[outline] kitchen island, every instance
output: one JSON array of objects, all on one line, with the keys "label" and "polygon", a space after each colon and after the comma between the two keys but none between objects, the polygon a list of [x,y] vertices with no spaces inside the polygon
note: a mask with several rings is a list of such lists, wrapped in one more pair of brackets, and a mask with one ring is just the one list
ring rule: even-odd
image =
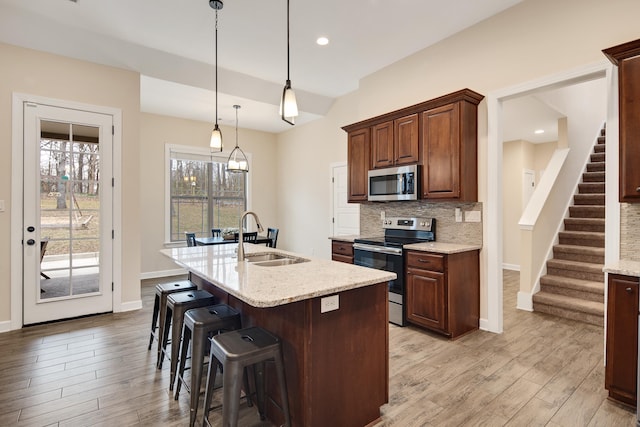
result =
[{"label": "kitchen island", "polygon": [[[333,425],[362,427],[380,418],[380,407],[388,401],[388,301],[387,282],[396,278],[396,274],[312,257],[305,257],[279,250],[245,243],[246,258],[269,253],[305,261],[283,265],[247,261],[237,262],[234,245],[166,249],[161,252],[189,271],[190,279],[200,288],[207,290],[242,313],[243,327],[260,326],[279,336],[282,341],[292,423],[296,426],[322,426]],[[278,406],[280,401],[274,372],[268,371],[267,417],[277,426],[284,422]]]}]

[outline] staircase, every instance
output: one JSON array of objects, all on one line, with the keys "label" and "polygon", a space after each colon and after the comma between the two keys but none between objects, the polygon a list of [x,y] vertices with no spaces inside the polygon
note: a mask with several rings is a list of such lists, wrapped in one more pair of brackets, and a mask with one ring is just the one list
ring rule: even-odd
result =
[{"label": "staircase", "polygon": [[569,208],[570,216],[564,220],[564,230],[559,233],[559,244],[553,247],[553,259],[547,260],[547,274],[540,279],[541,290],[533,296],[533,310],[600,326],[604,326],[604,274],[602,270],[604,263],[605,193],[605,131],[603,127],[579,186],[579,192],[574,197],[574,204]]}]

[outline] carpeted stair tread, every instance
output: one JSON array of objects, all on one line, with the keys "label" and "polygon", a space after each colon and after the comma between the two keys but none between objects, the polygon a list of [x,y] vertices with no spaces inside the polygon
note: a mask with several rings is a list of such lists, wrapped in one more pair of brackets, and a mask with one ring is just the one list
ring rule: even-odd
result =
[{"label": "carpeted stair tread", "polygon": [[605,182],[605,173],[604,171],[592,172],[586,171],[588,172],[584,172],[582,178],[584,183],[585,182]]},{"label": "carpeted stair tread", "polygon": [[594,152],[598,153],[605,152],[606,150],[606,146],[603,142],[603,144],[598,144],[594,146]]},{"label": "carpeted stair tread", "polygon": [[604,297],[604,283],[602,282],[591,281],[574,278],[551,275],[546,275],[541,277],[540,282],[541,286],[551,286],[570,289],[583,292],[587,292],[597,294]]},{"label": "carpeted stair tread", "polygon": [[558,235],[560,244],[574,245],[585,246],[600,247],[604,245],[605,236],[603,232],[581,231],[562,231],[558,233]]},{"label": "carpeted stair tread", "polygon": [[604,218],[565,218],[564,223],[565,227],[565,231],[583,231],[600,232],[604,232],[605,226],[605,222]]},{"label": "carpeted stair tread", "polygon": [[549,305],[573,311],[604,317],[604,303],[592,301],[587,301],[571,297],[541,291],[533,296],[534,304],[540,304]]},{"label": "carpeted stair tread", "polygon": [[575,218],[605,218],[605,206],[599,206],[581,205],[579,206],[570,206],[569,210],[570,212],[570,217]]},{"label": "carpeted stair tread", "polygon": [[590,161],[593,162],[605,162],[606,157],[606,153],[604,152],[597,152],[599,153],[594,153],[590,155]]},{"label": "carpeted stair tread", "polygon": [[587,172],[600,172],[605,171],[605,162],[591,162],[587,164],[587,169],[586,167]]},{"label": "carpeted stair tread", "polygon": [[587,182],[585,183],[580,183],[578,186],[580,194],[605,194],[605,182]]},{"label": "carpeted stair tread", "polygon": [[588,194],[578,194],[574,195],[574,205],[578,205],[583,206],[587,205],[598,206],[605,206],[605,193],[590,193]]},{"label": "carpeted stair tread", "polygon": [[585,246],[569,245],[564,245],[560,244],[554,246],[554,250],[567,253],[579,254],[599,256],[604,256],[605,252],[605,249],[600,247]]},{"label": "carpeted stair tread", "polygon": [[603,273],[602,268],[603,270],[604,265],[577,261],[555,259],[551,259],[546,262],[548,267],[574,271],[594,273]]}]

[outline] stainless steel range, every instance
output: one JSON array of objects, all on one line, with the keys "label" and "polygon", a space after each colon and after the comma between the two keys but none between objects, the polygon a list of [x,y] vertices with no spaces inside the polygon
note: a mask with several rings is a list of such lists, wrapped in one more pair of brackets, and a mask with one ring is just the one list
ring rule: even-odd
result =
[{"label": "stainless steel range", "polygon": [[400,326],[405,326],[405,310],[404,303],[405,297],[404,274],[405,267],[403,246],[407,244],[435,241],[435,218],[386,218],[383,223],[384,236],[379,236],[368,238],[359,238],[354,240],[354,264],[397,273],[397,279],[389,282],[389,318],[390,322]]}]

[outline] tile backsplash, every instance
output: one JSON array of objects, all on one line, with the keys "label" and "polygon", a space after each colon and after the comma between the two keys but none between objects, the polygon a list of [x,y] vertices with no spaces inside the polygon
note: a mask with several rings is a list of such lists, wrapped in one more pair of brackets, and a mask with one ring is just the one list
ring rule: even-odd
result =
[{"label": "tile backsplash", "polygon": [[[620,259],[625,260],[640,261],[640,204],[633,203],[635,204],[621,203],[620,220]],[[361,217],[361,224],[362,222],[362,215]]]},{"label": "tile backsplash", "polygon": [[436,219],[436,241],[451,243],[482,245],[482,222],[455,222],[455,209],[460,208],[463,213],[470,211],[480,211],[482,217],[482,203],[435,202],[417,201],[403,201],[399,202],[373,203],[360,204],[360,234],[364,236],[383,235],[381,212],[384,211],[386,217],[420,217]]}]

